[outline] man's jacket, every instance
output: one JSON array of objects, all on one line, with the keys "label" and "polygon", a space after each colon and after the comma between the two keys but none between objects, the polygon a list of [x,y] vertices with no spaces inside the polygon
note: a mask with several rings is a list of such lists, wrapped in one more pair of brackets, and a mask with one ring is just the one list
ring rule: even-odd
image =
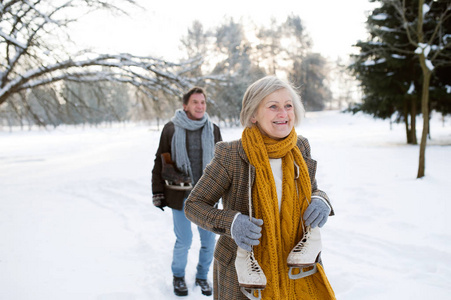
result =
[{"label": "man's jacket", "polygon": [[[155,156],[154,165],[152,172],[152,193],[155,194],[160,193],[164,193],[166,202],[169,207],[174,209],[181,210],[183,209],[183,200],[189,196],[189,192],[183,191],[173,190],[165,188],[165,183],[161,176],[162,164],[161,157],[161,153],[167,152],[171,153],[171,147],[172,139],[175,129],[174,123],[171,121],[164,125],[161,135],[158,149]],[[219,127],[214,123],[214,134],[215,144],[220,141],[222,141],[222,139]],[[186,143],[187,149],[189,146],[189,142],[187,138]]]}]

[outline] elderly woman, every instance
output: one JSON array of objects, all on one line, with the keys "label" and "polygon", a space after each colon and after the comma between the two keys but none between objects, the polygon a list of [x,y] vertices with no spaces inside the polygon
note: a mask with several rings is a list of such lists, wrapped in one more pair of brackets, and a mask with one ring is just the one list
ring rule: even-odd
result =
[{"label": "elderly woman", "polygon": [[[262,293],[262,299],[335,299],[334,293],[320,264],[314,274],[300,279],[290,279],[287,260],[294,247],[302,240],[307,228],[321,227],[333,213],[328,197],[323,191],[319,190],[315,179],[316,163],[311,157],[309,144],[306,138],[297,135],[295,129],[304,111],[300,98],[291,85],[273,76],[267,76],[250,85],[243,98],[240,120],[245,129],[240,140],[217,143],[214,157],[188,198],[185,205],[185,213],[188,219],[205,229],[220,235],[214,255],[214,299],[247,299],[240,287],[235,261],[242,248],[254,254],[266,278],[265,287]],[[223,209],[218,209],[216,204],[222,197]],[[246,297],[252,298],[252,293]]]}]

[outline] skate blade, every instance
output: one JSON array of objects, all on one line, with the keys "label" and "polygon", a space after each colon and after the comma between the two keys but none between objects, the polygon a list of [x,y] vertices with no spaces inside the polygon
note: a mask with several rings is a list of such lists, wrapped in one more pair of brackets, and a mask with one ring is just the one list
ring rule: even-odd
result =
[{"label": "skate blade", "polygon": [[[255,300],[260,300],[261,298],[261,289],[255,288],[251,288],[249,292],[244,286],[241,286],[240,290],[248,299]],[[254,292],[257,292],[258,296],[255,296]]]},{"label": "skate blade", "polygon": [[180,185],[172,184],[166,180],[165,179],[166,187],[166,188],[174,190],[181,190],[185,191],[192,190],[193,186],[190,184],[184,185]]},{"label": "skate blade", "polygon": [[180,186],[168,185],[165,187],[172,190],[187,191],[192,190],[193,187],[191,186]]},{"label": "skate blade", "polygon": [[250,289],[256,289],[263,290],[266,286],[266,284],[247,284],[239,283],[239,286],[243,288]]},{"label": "skate blade", "polygon": [[[318,271],[316,264],[315,262],[315,264],[299,266],[293,266],[289,268],[289,270],[288,274],[289,278],[294,280],[304,278],[310,276],[314,274]],[[293,270],[299,270],[299,273],[295,274],[294,275]],[[308,270],[303,270],[305,269],[310,269]]]},{"label": "skate blade", "polygon": [[313,262],[311,263],[291,264],[287,264],[288,267],[293,268],[306,268],[314,266],[316,263],[317,262]]}]

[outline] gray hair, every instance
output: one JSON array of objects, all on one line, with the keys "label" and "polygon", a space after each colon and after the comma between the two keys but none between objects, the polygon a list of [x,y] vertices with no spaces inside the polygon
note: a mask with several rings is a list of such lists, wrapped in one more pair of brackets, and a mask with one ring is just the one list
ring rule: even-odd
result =
[{"label": "gray hair", "polygon": [[304,114],[305,110],[300,97],[298,93],[291,84],[282,80],[275,76],[267,76],[260,79],[249,86],[244,95],[242,102],[242,109],[240,115],[240,121],[243,126],[249,128],[253,126],[251,119],[254,115],[263,99],[274,92],[281,89],[286,89],[290,94],[292,98],[295,117],[295,127],[299,124],[301,118]]}]

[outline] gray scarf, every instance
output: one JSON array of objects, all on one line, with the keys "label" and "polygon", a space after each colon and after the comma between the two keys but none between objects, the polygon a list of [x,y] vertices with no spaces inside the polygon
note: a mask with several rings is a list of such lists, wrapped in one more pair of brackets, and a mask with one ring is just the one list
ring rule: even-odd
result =
[{"label": "gray scarf", "polygon": [[207,113],[206,112],[201,120],[192,120],[188,118],[186,114],[182,109],[177,109],[174,116],[171,120],[175,126],[175,131],[172,140],[171,146],[172,158],[175,162],[178,168],[193,179],[191,168],[186,145],[186,130],[194,131],[203,127],[201,136],[202,144],[202,169],[205,169],[206,165],[211,161],[214,155],[214,146],[215,144],[213,130],[213,123],[211,122]]}]

